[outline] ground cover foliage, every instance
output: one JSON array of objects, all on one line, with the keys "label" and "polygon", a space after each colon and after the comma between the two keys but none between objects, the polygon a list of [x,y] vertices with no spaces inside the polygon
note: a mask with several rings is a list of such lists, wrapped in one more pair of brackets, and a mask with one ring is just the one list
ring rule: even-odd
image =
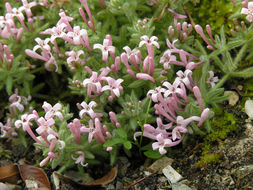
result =
[{"label": "ground cover foliage", "polygon": [[244,102],[251,98],[253,92],[252,81],[253,70],[252,61],[252,18],[253,2],[224,0],[220,1],[174,0],[117,0],[29,1],[6,1],[0,4],[0,95],[1,142],[18,141],[28,148],[32,144],[41,151],[36,155],[35,165],[42,167],[49,167],[60,172],[76,167],[80,172],[88,171],[91,166],[104,164],[113,165],[118,155],[125,154],[130,158],[134,157],[158,159],[164,155],[170,155],[177,146],[182,148],[197,138],[204,142],[201,157],[195,165],[202,166],[208,163],[218,163],[220,156],[209,152],[211,144],[225,139],[229,134],[241,131],[237,114],[224,109],[225,102],[230,95],[224,95],[225,90],[236,89],[241,96],[241,100],[236,109],[244,111]]}]

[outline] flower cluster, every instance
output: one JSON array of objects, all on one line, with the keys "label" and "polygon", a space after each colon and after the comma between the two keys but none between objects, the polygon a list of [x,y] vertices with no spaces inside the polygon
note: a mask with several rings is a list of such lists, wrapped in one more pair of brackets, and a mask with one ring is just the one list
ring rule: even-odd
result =
[{"label": "flower cluster", "polygon": [[[128,154],[133,145],[139,145],[142,151],[142,136],[152,140],[147,146],[151,153],[166,154],[169,147],[173,147],[181,143],[186,135],[198,134],[210,131],[211,126],[208,120],[214,115],[212,108],[228,97],[222,95],[225,90],[221,87],[227,80],[233,77],[252,77],[252,67],[241,70],[240,61],[245,54],[250,61],[252,47],[246,42],[245,37],[251,39],[251,31],[247,22],[239,21],[243,19],[243,15],[237,14],[233,20],[235,30],[231,30],[231,39],[226,40],[228,31],[221,27],[221,34],[217,35],[215,28],[211,31],[211,25],[206,25],[204,30],[200,24],[194,24],[187,11],[182,11],[182,1],[174,1],[173,6],[168,7],[168,3],[162,3],[156,0],[146,1],[126,1],[122,0],[110,1],[93,1],[81,0],[77,2],[70,2],[75,6],[65,6],[57,7],[57,1],[51,6],[49,0],[33,1],[22,0],[14,3],[10,1],[5,3],[6,14],[0,17],[0,35],[2,39],[0,43],[0,90],[6,91],[2,98],[9,96],[9,102],[4,107],[8,107],[9,111],[3,120],[6,124],[0,123],[1,136],[7,138],[20,135],[24,130],[35,142],[35,146],[40,148],[43,152],[43,157],[40,161],[40,166],[51,164],[53,168],[64,165],[63,169],[77,165],[85,167],[95,162],[96,156],[107,158],[110,154],[110,163],[115,162],[117,151],[122,148]],[[242,6],[241,13],[246,15],[246,20],[252,23],[252,2],[245,1],[239,4],[235,0],[231,6]],[[152,14],[155,9],[162,12],[156,19]],[[38,16],[45,12],[51,13],[42,17]],[[19,88],[20,95],[17,90],[13,95],[13,88]],[[42,106],[38,104],[37,100],[44,102]],[[33,97],[33,103],[29,102],[31,98],[30,93]],[[41,62],[46,65],[39,66]],[[238,51],[238,55],[232,54]],[[141,136],[140,141],[136,139]]]}]

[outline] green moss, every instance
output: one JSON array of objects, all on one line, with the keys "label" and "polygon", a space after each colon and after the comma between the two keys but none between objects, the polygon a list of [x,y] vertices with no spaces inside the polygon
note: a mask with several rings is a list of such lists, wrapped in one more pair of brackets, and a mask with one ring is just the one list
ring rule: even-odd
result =
[{"label": "green moss", "polygon": [[200,161],[199,161],[194,165],[197,167],[203,167],[208,164],[213,163],[218,163],[222,160],[220,160],[220,155],[217,153],[213,153],[211,154],[207,154],[201,157]]},{"label": "green moss", "polygon": [[228,134],[232,132],[237,132],[240,130],[240,126],[241,125],[237,124],[238,118],[236,118],[233,114],[226,111],[223,115],[213,118],[212,122],[211,120],[212,129],[211,133],[207,135],[204,139],[204,141],[202,147],[200,160],[195,164],[195,166],[200,167],[202,167],[210,163],[216,163],[220,161],[220,157],[219,153],[210,153],[211,145],[214,143],[219,143],[226,138],[227,138]]},{"label": "green moss", "polygon": [[189,5],[189,9],[192,14],[192,16],[194,19],[195,24],[199,24],[203,27],[208,24],[210,25],[212,30],[213,34],[219,34],[220,30],[220,28],[224,23],[225,25],[225,31],[226,33],[230,33],[230,29],[233,25],[233,24],[232,20],[228,20],[228,17],[235,12],[238,8],[233,4],[231,0],[202,0],[197,3]]}]

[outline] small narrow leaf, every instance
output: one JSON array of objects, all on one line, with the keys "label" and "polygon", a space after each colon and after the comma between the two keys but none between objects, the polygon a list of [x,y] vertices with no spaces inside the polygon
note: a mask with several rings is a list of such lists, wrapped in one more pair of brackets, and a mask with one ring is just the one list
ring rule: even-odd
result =
[{"label": "small narrow leaf", "polygon": [[127,134],[123,128],[118,128],[116,131],[118,135],[124,139],[127,139]]},{"label": "small narrow leaf", "polygon": [[138,79],[136,80],[129,85],[127,86],[130,88],[138,88],[144,85],[146,82],[145,80]]},{"label": "small narrow leaf", "polygon": [[13,81],[12,76],[8,76],[6,80],[6,90],[9,96],[10,94],[11,96],[12,91]]},{"label": "small narrow leaf", "polygon": [[248,67],[250,68],[247,68],[241,71],[236,72],[232,72],[231,75],[231,76],[235,77],[244,78],[249,78],[253,76],[253,67]]},{"label": "small narrow leaf", "polygon": [[123,144],[126,149],[129,150],[132,148],[132,145],[130,141],[125,141],[124,144]]}]

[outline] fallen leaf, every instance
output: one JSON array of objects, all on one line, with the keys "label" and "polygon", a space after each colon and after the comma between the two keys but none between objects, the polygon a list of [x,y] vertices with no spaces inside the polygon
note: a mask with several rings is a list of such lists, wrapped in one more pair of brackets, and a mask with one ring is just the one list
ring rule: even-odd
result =
[{"label": "fallen leaf", "polygon": [[36,188],[40,190],[51,190],[51,186],[47,176],[43,170],[34,166],[30,165],[22,164],[24,165],[17,165],[20,173],[21,177],[25,182],[28,189],[36,189]]},{"label": "fallen leaf", "polygon": [[71,186],[72,187],[74,188],[72,189],[85,190],[98,190],[102,189],[102,187],[99,183],[99,185],[90,185],[79,183],[75,181],[69,177],[56,172],[54,172],[53,175],[54,182],[53,182],[55,186],[56,190],[58,190],[61,188],[58,188],[64,184],[67,184]]},{"label": "fallen leaf", "polygon": [[66,176],[58,173],[56,172],[53,173],[53,177],[55,181],[54,184],[55,182],[56,190],[58,186],[59,188],[59,182],[61,185],[65,183],[70,185],[74,188],[76,188],[79,190],[95,190],[104,189],[104,188],[107,184],[111,182],[115,179],[117,175],[118,169],[119,168],[115,167],[111,169],[110,172],[101,178],[87,183],[79,183],[75,181],[69,177]]},{"label": "fallen leaf", "polygon": [[16,184],[19,178],[20,178],[19,175],[19,171],[17,166],[13,164],[9,164],[11,165],[8,165],[0,167],[0,182],[6,182],[14,184]]},{"label": "fallen leaf", "polygon": [[100,185],[104,187],[109,183],[113,181],[116,177],[117,175],[118,169],[119,168],[115,167],[111,169],[109,173],[106,174],[106,175],[99,179],[86,183],[86,185]]}]

